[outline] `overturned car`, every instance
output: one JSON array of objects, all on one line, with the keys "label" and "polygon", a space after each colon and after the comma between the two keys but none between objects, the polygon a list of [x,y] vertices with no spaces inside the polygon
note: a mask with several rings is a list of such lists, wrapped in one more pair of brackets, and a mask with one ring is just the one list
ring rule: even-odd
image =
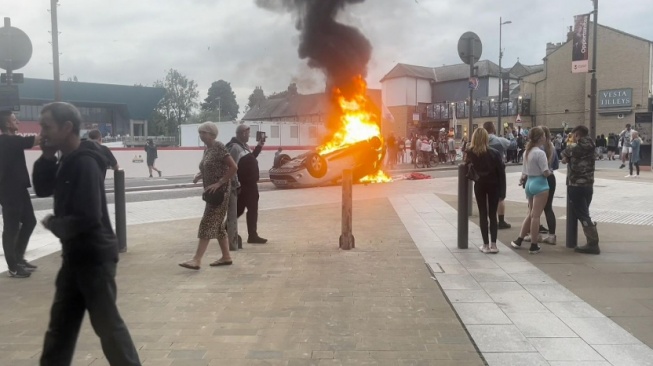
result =
[{"label": "overturned car", "polygon": [[362,178],[378,171],[381,167],[385,153],[385,148],[380,138],[373,137],[367,140],[361,141],[321,155],[316,151],[311,151],[293,158],[285,154],[281,154],[269,172],[271,182],[278,188],[297,188],[339,184],[342,178],[342,172],[346,169],[352,169],[354,182],[358,182]]}]

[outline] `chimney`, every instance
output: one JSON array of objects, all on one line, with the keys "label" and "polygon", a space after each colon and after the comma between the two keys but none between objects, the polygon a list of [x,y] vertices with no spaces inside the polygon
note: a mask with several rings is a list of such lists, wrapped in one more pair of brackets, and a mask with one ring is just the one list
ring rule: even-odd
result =
[{"label": "chimney", "polygon": [[569,29],[567,33],[567,42],[570,41],[572,41],[574,36],[574,33],[571,26],[569,26]]},{"label": "chimney", "polygon": [[558,47],[557,45],[551,42],[548,42],[546,46],[546,56],[547,56],[556,50]]}]

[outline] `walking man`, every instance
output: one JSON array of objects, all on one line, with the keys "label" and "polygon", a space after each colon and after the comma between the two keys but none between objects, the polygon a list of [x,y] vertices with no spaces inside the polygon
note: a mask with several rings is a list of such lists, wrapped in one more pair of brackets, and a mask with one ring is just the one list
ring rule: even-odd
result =
[{"label": "walking man", "polygon": [[621,155],[622,164],[620,165],[620,169],[622,169],[626,166],[625,163],[629,159],[629,155],[632,153],[631,140],[633,131],[630,124],[626,124],[626,128],[619,134],[622,145],[621,143],[622,148]]},{"label": "walking man", "polygon": [[[42,220],[43,225],[61,240],[62,246],[62,265],[56,279],[56,290],[52,307],[50,322],[46,332],[40,366],[59,366],[71,364],[76,342],[86,309],[95,333],[99,336],[104,354],[109,364],[113,366],[141,366],[139,358],[128,330],[119,313],[116,303],[117,292],[115,278],[118,259],[118,244],[110,222],[102,173],[107,163],[97,150],[81,148],[79,135],[81,120],[80,112],[72,104],[57,102],[43,106],[41,113],[42,156],[35,162],[33,177],[35,192],[40,197],[54,196],[54,215],[50,215]],[[55,155],[58,150],[63,155],[58,162]]]},{"label": "walking man", "polygon": [[[265,139],[261,138],[253,151],[249,147],[248,143],[250,136],[250,127],[246,125],[239,125],[236,130],[236,135],[227,145],[231,155],[238,166],[238,182],[240,186],[240,190],[237,200],[237,217],[239,217],[247,210],[246,218],[248,230],[248,238],[247,242],[253,244],[265,244],[267,239],[260,237],[257,230],[259,194],[258,188],[259,170],[257,158],[261,151],[265,143]],[[235,221],[232,216],[232,220],[228,220],[228,227],[231,221]]]},{"label": "walking man", "polygon": [[[503,137],[496,136],[495,124],[491,121],[488,121],[483,124],[483,128],[489,133],[489,146],[498,151],[503,159],[505,159],[505,153],[510,144],[510,140]],[[500,197],[497,211],[498,215],[498,229],[507,229],[511,228],[511,225],[505,221],[505,194],[501,197]],[[500,192],[506,192],[506,180],[502,181],[503,186],[499,188]]]},{"label": "walking man", "polygon": [[9,276],[15,278],[26,278],[38,267],[25,260],[24,255],[32,233],[36,225],[36,220],[29,192],[30,183],[29,174],[27,168],[24,150],[30,149],[39,143],[40,138],[35,136],[22,137],[16,134],[19,128],[19,122],[14,114],[10,111],[1,111],[0,116],[0,173],[0,205],[2,205],[3,229],[2,237],[4,254],[8,267]]},{"label": "walking man", "polygon": [[163,172],[155,167],[155,161],[158,157],[157,147],[152,139],[148,139],[144,149],[146,153],[146,156],[149,173],[149,177],[152,178],[152,170],[156,171],[161,178]]},{"label": "walking man", "polygon": [[567,192],[569,200],[569,204],[572,204],[575,215],[582,225],[587,241],[587,245],[574,248],[576,252],[588,254],[600,254],[599,243],[599,237],[595,223],[591,220],[589,209],[593,195],[594,174],[595,168],[595,145],[593,139],[588,136],[589,132],[588,128],[582,125],[576,127],[572,130],[573,138],[573,143],[568,145],[562,153],[562,162],[568,164],[567,175]]}]

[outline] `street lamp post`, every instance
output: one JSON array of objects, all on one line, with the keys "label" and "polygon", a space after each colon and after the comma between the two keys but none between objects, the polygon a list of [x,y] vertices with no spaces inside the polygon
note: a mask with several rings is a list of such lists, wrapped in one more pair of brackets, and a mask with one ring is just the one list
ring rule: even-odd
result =
[{"label": "street lamp post", "polygon": [[593,33],[592,60],[592,65],[591,74],[592,72],[590,91],[590,126],[589,130],[590,136],[595,137],[596,135],[597,95],[597,80],[596,76],[597,68],[597,40],[598,36],[597,32],[598,18],[598,0],[592,0],[594,7],[593,14],[594,12]]},{"label": "street lamp post", "polygon": [[497,135],[501,135],[502,127],[502,108],[503,98],[502,93],[503,83],[502,76],[503,78],[502,63],[502,58],[503,54],[502,45],[502,26],[506,24],[511,24],[511,21],[502,21],[502,17],[500,17],[500,22],[499,51],[499,76],[498,113],[497,132],[496,130]]}]

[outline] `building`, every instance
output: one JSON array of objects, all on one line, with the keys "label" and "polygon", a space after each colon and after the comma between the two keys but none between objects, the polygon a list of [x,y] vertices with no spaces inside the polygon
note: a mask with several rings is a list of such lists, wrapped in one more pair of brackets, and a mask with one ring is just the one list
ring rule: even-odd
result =
[{"label": "building", "polygon": [[[502,70],[504,78],[507,82],[503,87],[504,103],[498,103],[500,73],[499,66],[489,60],[481,60],[475,64],[476,70],[476,80],[470,80],[470,66],[465,64],[460,64],[437,67],[426,67],[399,63],[381,79],[383,102],[394,118],[394,122],[385,124],[384,131],[391,131],[400,136],[404,136],[414,133],[431,133],[430,131],[456,126],[457,137],[461,137],[466,131],[470,109],[467,104],[469,96],[470,84],[475,86],[473,110],[473,124],[478,125],[490,119],[496,123],[500,104],[507,125],[513,124],[518,113],[522,112],[521,106],[526,106],[525,114],[529,113],[527,109],[530,101],[521,99],[514,93],[519,85],[519,76],[506,69]],[[525,66],[521,65],[520,72],[529,73]]]},{"label": "building", "polygon": [[[83,119],[82,135],[89,130],[96,129],[100,130],[104,136],[127,136],[139,140],[144,140],[148,135],[148,120],[156,106],[165,94],[165,89],[161,88],[65,81],[61,81],[61,90],[62,100],[73,104],[79,109]],[[42,106],[54,100],[54,82],[50,80],[25,78],[23,83],[17,84],[19,92],[20,111],[16,112],[21,122],[21,127],[25,133],[40,133],[38,122]]]},{"label": "building", "polygon": [[[291,84],[286,92],[279,96],[272,96],[247,111],[242,120],[252,128],[250,135],[254,136],[256,130],[266,132],[268,146],[318,146],[328,132],[326,127],[330,106],[330,98],[326,93],[304,94],[298,94],[296,84]],[[377,109],[377,118],[381,121],[381,90],[375,89],[368,89],[368,96]]]},{"label": "building", "polygon": [[[642,137],[648,146],[651,142],[651,99],[653,87],[653,42],[622,31],[598,24],[597,83],[597,134],[619,133],[628,122],[642,133]],[[590,99],[591,90],[590,85],[591,73],[572,73],[572,34],[568,34],[568,42],[547,45],[547,51],[542,70],[523,77],[520,83],[521,94],[533,96],[532,111],[532,124],[537,125],[545,125],[555,131],[562,131],[566,125],[568,129],[578,125],[589,125]],[[590,68],[592,57],[593,32],[589,32],[589,50]]]}]

